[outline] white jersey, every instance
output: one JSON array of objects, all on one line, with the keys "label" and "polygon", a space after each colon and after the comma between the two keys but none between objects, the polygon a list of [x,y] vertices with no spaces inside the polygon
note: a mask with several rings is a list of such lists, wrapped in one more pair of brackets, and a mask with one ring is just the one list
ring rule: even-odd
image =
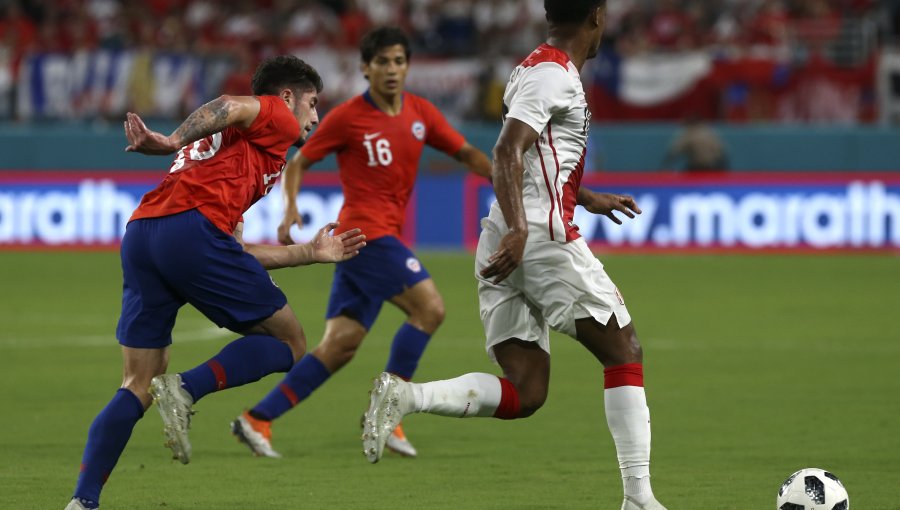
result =
[{"label": "white jersey", "polygon": [[[577,69],[565,52],[543,43],[513,71],[504,93],[504,118],[514,118],[527,124],[540,134],[534,145],[524,155],[523,200],[529,232],[528,241],[553,241],[565,243],[580,237],[577,226],[573,222],[577,193],[583,173],[590,117],[584,92]],[[504,231],[507,227],[499,206],[496,202],[492,207],[488,219]]]}]

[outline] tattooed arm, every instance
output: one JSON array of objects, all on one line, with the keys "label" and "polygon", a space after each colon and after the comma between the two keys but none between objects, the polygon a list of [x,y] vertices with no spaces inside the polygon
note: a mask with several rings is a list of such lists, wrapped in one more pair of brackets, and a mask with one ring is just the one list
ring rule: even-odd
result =
[{"label": "tattooed arm", "polygon": [[187,145],[212,134],[222,131],[225,127],[232,126],[247,129],[256,118],[260,110],[259,100],[252,96],[231,96],[223,95],[198,108],[171,134],[167,136],[149,129],[138,115],[128,112],[124,126],[129,145],[124,150],[156,155],[170,154]]}]

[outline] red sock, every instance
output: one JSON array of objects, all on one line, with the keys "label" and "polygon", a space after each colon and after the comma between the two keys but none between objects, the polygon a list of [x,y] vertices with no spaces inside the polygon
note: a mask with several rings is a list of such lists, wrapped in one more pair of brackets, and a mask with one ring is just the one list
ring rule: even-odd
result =
[{"label": "red sock", "polygon": [[498,377],[501,385],[501,396],[500,401],[495,411],[493,416],[500,419],[514,419],[519,417],[520,411],[520,402],[518,392],[512,383],[507,379]]},{"label": "red sock", "polygon": [[643,387],[643,368],[641,363],[629,363],[606,368],[604,370],[604,388],[607,389],[624,386],[634,386]]}]

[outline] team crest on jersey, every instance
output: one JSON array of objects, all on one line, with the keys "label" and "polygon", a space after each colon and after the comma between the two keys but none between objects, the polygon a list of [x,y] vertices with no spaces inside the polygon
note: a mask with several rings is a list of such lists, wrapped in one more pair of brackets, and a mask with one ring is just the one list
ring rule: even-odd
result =
[{"label": "team crest on jersey", "polygon": [[409,270],[415,273],[419,273],[422,269],[420,262],[415,258],[411,257],[406,260],[406,265]]},{"label": "team crest on jersey", "polygon": [[412,133],[417,140],[422,141],[425,139],[426,130],[423,122],[419,121],[415,121],[412,125]]}]

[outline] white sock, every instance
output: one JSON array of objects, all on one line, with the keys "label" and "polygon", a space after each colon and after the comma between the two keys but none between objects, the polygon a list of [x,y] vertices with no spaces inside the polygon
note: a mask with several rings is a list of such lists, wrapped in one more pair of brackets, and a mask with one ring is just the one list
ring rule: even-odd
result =
[{"label": "white sock", "polygon": [[436,381],[418,384],[412,384],[415,403],[414,411],[453,417],[485,417],[492,416],[496,410],[501,400],[501,383],[497,376],[484,373],[470,373],[453,379]]},{"label": "white sock", "polygon": [[650,476],[647,475],[642,477],[629,476],[623,477],[623,487],[625,495],[637,503],[643,505],[653,499],[653,493],[650,484]]},{"label": "white sock", "polygon": [[604,390],[605,412],[609,428],[614,440],[623,481],[625,495],[642,505],[653,498],[649,475],[651,433],[649,409],[646,404],[644,388],[639,386],[619,386]]}]

